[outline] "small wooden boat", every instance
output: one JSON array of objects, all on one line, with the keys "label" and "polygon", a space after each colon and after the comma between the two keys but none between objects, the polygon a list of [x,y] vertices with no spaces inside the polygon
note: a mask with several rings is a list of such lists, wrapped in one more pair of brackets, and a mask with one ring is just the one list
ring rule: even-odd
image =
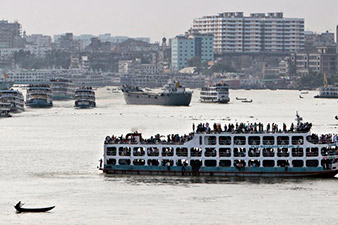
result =
[{"label": "small wooden boat", "polygon": [[252,103],[253,102],[252,98],[251,100],[244,100],[241,102],[246,103]]},{"label": "small wooden boat", "polygon": [[338,120],[338,116],[335,116],[335,119]]},{"label": "small wooden boat", "polygon": [[35,213],[46,212],[51,210],[56,207],[55,206],[40,208],[23,208],[21,207],[22,205],[21,202],[17,203],[14,207],[17,211],[19,213],[23,213],[30,212]]},{"label": "small wooden boat", "polygon": [[303,96],[299,95],[299,98],[303,98]]}]

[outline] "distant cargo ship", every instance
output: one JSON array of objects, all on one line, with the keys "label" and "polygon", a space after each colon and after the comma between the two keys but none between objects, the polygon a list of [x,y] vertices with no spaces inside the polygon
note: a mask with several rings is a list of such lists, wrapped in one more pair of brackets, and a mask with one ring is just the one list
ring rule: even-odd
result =
[{"label": "distant cargo ship", "polygon": [[229,89],[227,84],[221,83],[216,83],[218,84],[206,87],[204,87],[202,88],[200,94],[200,100],[201,102],[210,103],[227,103],[230,101],[229,94]]},{"label": "distant cargo ship", "polygon": [[52,107],[53,105],[52,99],[52,95],[50,87],[48,84],[30,84],[27,89],[26,101],[26,105],[30,107],[41,108]]},{"label": "distant cargo ship", "polygon": [[182,87],[179,82],[173,81],[164,86],[163,91],[159,93],[146,92],[141,89],[137,87],[133,87],[125,86],[122,89],[126,103],[128,104],[145,105],[153,105],[176,106],[189,106],[192,96],[192,92],[185,90],[185,87]]},{"label": "distant cargo ship", "polygon": [[75,87],[72,82],[72,81],[67,79],[61,78],[54,78],[56,79],[51,79],[50,82],[52,92],[52,96],[53,100],[69,100],[74,99],[75,95]]},{"label": "distant cargo ship", "polygon": [[78,108],[91,108],[96,107],[95,98],[95,93],[91,87],[90,87],[85,86],[80,88],[75,91],[75,107]]}]

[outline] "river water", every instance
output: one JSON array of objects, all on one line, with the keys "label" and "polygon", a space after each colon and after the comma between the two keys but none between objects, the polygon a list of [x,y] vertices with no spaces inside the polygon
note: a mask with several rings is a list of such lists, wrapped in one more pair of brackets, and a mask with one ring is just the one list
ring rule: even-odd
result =
[{"label": "river water", "polygon": [[[207,122],[233,123],[238,122],[274,122],[279,124],[295,122],[296,110],[308,122],[313,123],[313,133],[338,133],[338,121],[333,118],[338,112],[337,99],[313,99],[317,92],[310,92],[299,99],[299,91],[243,90],[230,90],[231,103],[223,105],[199,103],[199,90],[194,90],[191,107],[135,106],[125,104],[122,93],[114,94],[105,88],[96,89],[97,101],[97,109],[79,110],[73,108],[74,101],[54,102],[54,107],[50,109],[29,109],[10,118],[0,119],[1,128],[0,167],[0,224],[163,224],[338,224],[338,179],[313,179],[225,178],[221,179],[199,178],[143,176],[106,176],[97,170],[98,161],[103,155],[103,140],[108,135],[119,135],[138,130],[146,137],[157,134],[188,133],[192,131],[192,123]],[[47,206],[52,205],[57,206],[50,213],[34,214],[16,214],[13,206],[19,201],[25,202],[27,207]],[[253,103],[243,103],[235,97],[245,97],[253,99]]]}]

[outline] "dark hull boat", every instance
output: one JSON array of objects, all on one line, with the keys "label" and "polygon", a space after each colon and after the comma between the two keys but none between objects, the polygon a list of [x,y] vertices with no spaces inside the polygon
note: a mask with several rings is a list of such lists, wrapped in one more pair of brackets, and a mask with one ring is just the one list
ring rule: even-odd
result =
[{"label": "dark hull boat", "polygon": [[22,213],[31,212],[33,213],[46,212],[51,210],[56,207],[54,206],[42,208],[23,208],[20,206],[14,206],[18,213]]}]

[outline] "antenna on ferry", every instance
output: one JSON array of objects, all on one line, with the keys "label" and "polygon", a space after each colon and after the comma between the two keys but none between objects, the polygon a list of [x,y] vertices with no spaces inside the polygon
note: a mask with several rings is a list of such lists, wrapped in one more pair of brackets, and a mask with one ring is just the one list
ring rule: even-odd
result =
[{"label": "antenna on ferry", "polygon": [[302,117],[299,116],[298,111],[296,111],[296,115],[297,127],[300,127],[301,121],[303,120]]}]

